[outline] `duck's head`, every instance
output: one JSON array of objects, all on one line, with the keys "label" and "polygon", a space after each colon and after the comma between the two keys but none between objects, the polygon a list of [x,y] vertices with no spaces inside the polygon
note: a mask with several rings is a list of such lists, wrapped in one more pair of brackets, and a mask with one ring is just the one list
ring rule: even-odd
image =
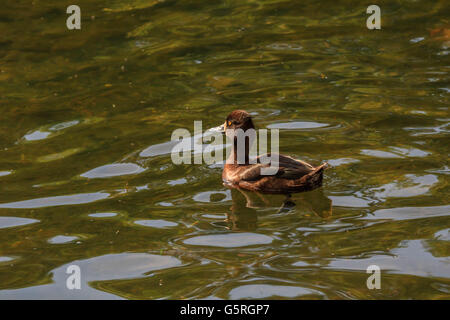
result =
[{"label": "duck's head", "polygon": [[251,115],[247,112],[243,110],[233,110],[227,117],[225,123],[221,126],[222,132],[224,132],[228,129],[235,129],[233,130],[241,129],[245,132],[246,130],[251,129],[255,129],[254,125],[252,121]]}]

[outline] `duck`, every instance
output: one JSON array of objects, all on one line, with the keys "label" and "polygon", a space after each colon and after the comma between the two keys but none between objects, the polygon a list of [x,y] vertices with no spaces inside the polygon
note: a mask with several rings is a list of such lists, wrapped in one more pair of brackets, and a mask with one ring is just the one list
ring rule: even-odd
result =
[{"label": "duck", "polygon": [[[238,162],[238,140],[236,132],[239,128],[245,133],[251,129],[256,130],[251,115],[247,112],[243,110],[234,110],[228,115],[224,124],[220,127],[220,131],[230,137],[233,142],[231,151],[222,171],[222,181],[225,186],[264,193],[275,194],[288,194],[309,191],[321,187],[323,179],[323,172],[329,166],[326,162],[316,167],[306,162],[286,155],[271,153],[261,155],[251,160],[249,152],[252,142],[249,136],[245,137],[245,152],[244,157],[240,157]],[[262,174],[261,170],[270,166],[278,166],[278,170],[275,174],[269,175]],[[267,162],[267,157],[271,157],[272,161],[269,165]]]}]

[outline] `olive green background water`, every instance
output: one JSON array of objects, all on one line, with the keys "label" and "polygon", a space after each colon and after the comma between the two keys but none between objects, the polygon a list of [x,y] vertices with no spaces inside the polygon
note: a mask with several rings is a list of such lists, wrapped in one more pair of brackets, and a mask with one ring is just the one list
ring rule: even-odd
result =
[{"label": "olive green background water", "polygon": [[[141,0],[87,1],[15,0],[0,6],[0,299],[20,298],[241,299],[249,298],[316,299],[450,299],[449,107],[449,1],[377,1],[381,9],[381,30],[366,29],[366,7],[372,3],[361,1],[161,1]],[[226,189],[221,182],[221,165],[173,165],[170,155],[172,131],[180,127],[193,131],[194,120],[203,120],[203,130],[220,125],[228,113],[236,108],[250,111],[258,128],[280,128],[280,152],[317,164],[327,161],[332,165],[325,173],[323,188],[294,196],[286,202],[283,196],[265,196]],[[66,29],[66,7],[72,3],[81,6],[81,30]],[[368,265],[381,267],[381,290],[369,290],[366,285]],[[72,264],[81,269],[81,290],[66,289],[67,269]]]}]

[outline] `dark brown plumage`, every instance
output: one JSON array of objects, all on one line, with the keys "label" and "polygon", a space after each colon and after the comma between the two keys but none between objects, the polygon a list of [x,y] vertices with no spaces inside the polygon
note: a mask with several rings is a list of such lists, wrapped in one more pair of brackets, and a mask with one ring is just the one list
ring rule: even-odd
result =
[{"label": "dark brown plumage", "polygon": [[[323,176],[323,172],[327,165],[326,163],[319,166],[315,167],[303,161],[294,159],[288,156],[278,154],[278,162],[272,162],[272,166],[278,165],[278,172],[274,175],[261,175],[261,169],[270,166],[262,162],[262,156],[256,157],[256,163],[251,164],[249,160],[249,151],[251,143],[247,137],[245,141],[245,163],[239,164],[237,160],[237,139],[234,135],[234,140],[233,149],[228,160],[223,170],[222,176],[223,182],[229,186],[266,193],[294,193],[312,190],[322,185]],[[249,129],[254,129],[254,125],[252,120],[250,114],[242,110],[235,110],[229,114],[224,125],[224,131],[228,132],[233,131],[227,129],[241,129],[245,132]]]}]

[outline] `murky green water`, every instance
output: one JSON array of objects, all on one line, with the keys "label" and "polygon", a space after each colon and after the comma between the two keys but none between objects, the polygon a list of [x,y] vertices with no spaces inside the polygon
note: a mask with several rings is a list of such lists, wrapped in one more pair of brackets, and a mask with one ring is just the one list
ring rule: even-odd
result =
[{"label": "murky green water", "polygon": [[[82,13],[82,30],[69,31],[66,27],[66,7],[73,2],[16,0],[0,6],[0,298],[136,298],[163,299],[220,298],[407,299],[411,298],[450,299],[449,107],[449,38],[448,1],[380,1],[383,29],[371,31],[366,28],[366,4],[355,1],[155,1],[149,0],[77,1]],[[226,189],[221,182],[221,165],[173,165],[170,155],[171,132],[179,127],[193,130],[194,120],[203,120],[204,130],[219,125],[232,109],[244,109],[252,113],[258,128],[280,128],[280,151],[316,164],[327,161],[331,164],[321,189],[293,196],[283,207],[283,196],[263,196]],[[82,290],[66,289],[67,269],[72,264],[81,269]],[[369,290],[366,285],[368,265],[381,267],[381,290]]]}]

